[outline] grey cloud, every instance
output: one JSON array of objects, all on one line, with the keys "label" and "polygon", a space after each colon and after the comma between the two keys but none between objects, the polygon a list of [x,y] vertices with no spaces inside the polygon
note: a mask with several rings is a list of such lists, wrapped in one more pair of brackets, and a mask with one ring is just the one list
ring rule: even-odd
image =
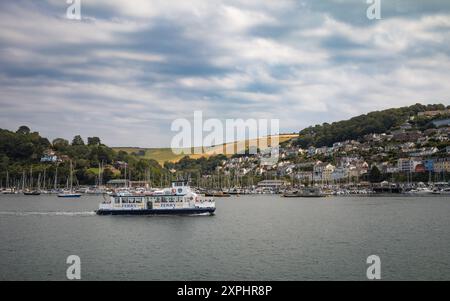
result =
[{"label": "grey cloud", "polygon": [[366,0],[332,1],[191,1],[156,1],[82,0],[82,22],[64,19],[66,5],[63,0],[0,2],[0,107],[0,127],[13,129],[22,124],[27,124],[52,138],[59,136],[69,138],[77,133],[86,136],[98,135],[110,145],[167,146],[170,142],[170,123],[176,118],[192,118],[193,110],[203,110],[206,118],[280,118],[282,130],[291,132],[316,123],[335,121],[372,110],[412,104],[419,101],[427,103],[442,102],[449,104],[449,59],[450,3],[446,1],[408,1],[404,0],[382,1],[382,21],[370,21],[365,17]]}]

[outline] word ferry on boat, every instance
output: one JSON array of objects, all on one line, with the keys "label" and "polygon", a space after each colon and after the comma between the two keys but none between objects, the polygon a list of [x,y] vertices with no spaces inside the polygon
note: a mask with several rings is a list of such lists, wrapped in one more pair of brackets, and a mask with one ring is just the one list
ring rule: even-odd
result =
[{"label": "word ferry on boat", "polygon": [[194,192],[189,186],[187,181],[174,181],[171,188],[167,188],[147,193],[139,193],[133,194],[129,192],[120,192],[112,194],[99,205],[99,209],[95,212],[99,215],[180,215],[185,214],[189,215],[194,214],[214,214],[215,209],[215,202],[213,198],[207,198]]}]

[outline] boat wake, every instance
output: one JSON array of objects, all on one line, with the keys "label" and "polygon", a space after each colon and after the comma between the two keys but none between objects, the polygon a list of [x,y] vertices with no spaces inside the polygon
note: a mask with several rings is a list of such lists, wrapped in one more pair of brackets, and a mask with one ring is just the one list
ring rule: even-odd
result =
[{"label": "boat wake", "polygon": [[0,216],[52,216],[94,216],[96,212],[92,211],[75,212],[65,211],[58,211],[38,212],[31,212],[11,211],[5,211],[1,212],[0,210]]}]

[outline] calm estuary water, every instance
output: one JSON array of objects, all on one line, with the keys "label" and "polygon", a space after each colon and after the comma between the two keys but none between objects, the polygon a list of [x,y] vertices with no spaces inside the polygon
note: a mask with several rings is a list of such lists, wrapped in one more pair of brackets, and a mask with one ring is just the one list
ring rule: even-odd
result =
[{"label": "calm estuary water", "polygon": [[216,201],[217,209],[215,216],[177,216],[161,217],[96,216],[93,212],[103,197],[85,196],[79,199],[59,199],[55,196],[0,195],[0,280],[66,280],[66,257],[72,254],[80,256],[82,280],[366,280],[367,256],[375,254],[381,257],[381,277],[386,280],[450,280],[450,197],[354,197],[313,199],[289,198],[267,195],[223,198]]}]

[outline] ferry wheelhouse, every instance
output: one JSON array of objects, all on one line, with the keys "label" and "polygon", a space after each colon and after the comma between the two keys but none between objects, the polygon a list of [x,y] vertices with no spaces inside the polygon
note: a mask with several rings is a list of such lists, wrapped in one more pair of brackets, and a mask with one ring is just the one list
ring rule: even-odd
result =
[{"label": "ferry wheelhouse", "polygon": [[136,194],[125,192],[114,193],[107,199],[99,205],[99,209],[95,212],[99,215],[167,215],[171,214],[175,215],[188,214],[214,214],[215,208],[215,203],[213,198],[207,198],[196,193],[191,189],[186,181],[173,181],[171,187],[149,193],[142,193]]}]

